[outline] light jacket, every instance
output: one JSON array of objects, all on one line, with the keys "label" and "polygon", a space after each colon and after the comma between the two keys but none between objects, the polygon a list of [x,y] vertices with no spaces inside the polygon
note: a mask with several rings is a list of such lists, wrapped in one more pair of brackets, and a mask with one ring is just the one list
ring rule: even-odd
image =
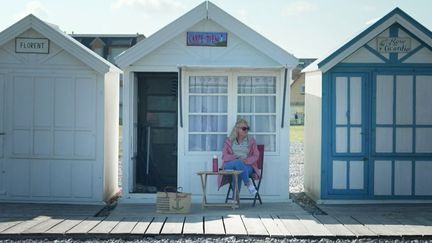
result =
[{"label": "light jacket", "polygon": [[[245,160],[245,163],[252,166],[253,169],[255,174],[255,178],[259,178],[261,176],[261,172],[258,167],[257,163],[259,156],[259,152],[257,147],[256,140],[252,137],[248,137],[248,149],[249,149],[247,157]],[[225,163],[237,159],[232,149],[232,142],[230,138],[226,138],[224,142],[223,148],[222,151],[222,159],[223,163],[222,168],[224,168]],[[218,177],[218,182],[219,188],[227,183],[225,179],[221,176]]]}]

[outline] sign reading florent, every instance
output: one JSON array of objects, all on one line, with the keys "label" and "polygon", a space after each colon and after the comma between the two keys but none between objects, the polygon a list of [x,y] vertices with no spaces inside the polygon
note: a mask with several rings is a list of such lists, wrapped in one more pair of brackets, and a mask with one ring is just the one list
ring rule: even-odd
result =
[{"label": "sign reading florent", "polygon": [[221,47],[226,47],[227,45],[227,33],[225,32],[187,32],[187,45],[190,46],[202,46]]},{"label": "sign reading florent", "polygon": [[49,52],[49,40],[45,38],[16,38],[15,41],[15,52],[18,53],[29,53],[48,54]]},{"label": "sign reading florent", "polygon": [[411,39],[409,38],[391,37],[385,38],[387,37],[378,37],[377,40],[377,47],[379,52],[382,53],[406,53],[410,51],[411,49]]}]

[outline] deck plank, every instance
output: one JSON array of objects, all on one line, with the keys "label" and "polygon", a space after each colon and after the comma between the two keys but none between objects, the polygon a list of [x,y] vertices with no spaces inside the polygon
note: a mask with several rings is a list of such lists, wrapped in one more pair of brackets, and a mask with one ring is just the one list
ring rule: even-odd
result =
[{"label": "deck plank", "polygon": [[149,216],[145,216],[147,217],[142,217],[135,226],[131,232],[131,234],[136,234],[143,235],[146,231],[153,220],[153,217]]},{"label": "deck plank", "polygon": [[169,216],[171,217],[168,217],[162,229],[161,234],[177,235],[182,234],[183,226],[185,218],[186,217],[173,216]]},{"label": "deck plank", "polygon": [[248,235],[251,236],[269,236],[269,234],[268,232],[258,215],[254,216],[248,215],[243,215],[242,218]]},{"label": "deck plank", "polygon": [[139,217],[126,217],[128,218],[123,218],[112,230],[110,233],[113,234],[127,234],[131,233],[134,228],[138,222],[139,221]]},{"label": "deck plank", "polygon": [[20,234],[30,228],[42,223],[43,222],[49,220],[49,217],[45,216],[40,216],[30,220],[25,220],[3,231],[2,234]]},{"label": "deck plank", "polygon": [[299,219],[296,216],[292,215],[282,215],[278,216],[280,220],[284,225],[285,227],[289,232],[292,236],[307,236],[311,234],[309,232],[305,225],[303,225]]},{"label": "deck plank", "polygon": [[378,220],[375,216],[369,215],[356,215],[352,217],[364,225],[379,236],[400,236],[399,232],[395,232]]},{"label": "deck plank", "polygon": [[[286,236],[287,234],[288,233],[284,233],[283,230],[280,229],[281,226],[276,222],[273,219],[270,215],[260,215],[261,220],[265,227],[270,237],[277,237]],[[289,232],[288,235],[290,235]]]},{"label": "deck plank", "polygon": [[327,228],[326,229],[334,235],[337,236],[355,236],[355,234],[348,229],[333,217],[328,215],[314,215],[314,217],[318,219],[323,226]]},{"label": "deck plank", "polygon": [[121,220],[121,218],[117,217],[107,217],[92,229],[87,233],[91,234],[109,234],[113,229]]},{"label": "deck plank", "polygon": [[412,228],[405,225],[398,220],[397,217],[390,215],[377,215],[379,216],[374,216],[379,222],[383,224],[387,227],[392,231],[394,232],[398,232],[400,236],[404,235],[408,236],[413,235],[418,235],[418,232],[417,232]]},{"label": "deck plank", "polygon": [[223,217],[226,233],[228,235],[247,235],[247,232],[243,223],[242,219],[240,215],[228,215],[224,217]]},{"label": "deck plank", "polygon": [[203,217],[201,216],[186,216],[186,217],[183,228],[183,234],[188,235],[200,235],[204,234],[204,230]]},{"label": "deck plank", "polygon": [[348,229],[352,232],[357,236],[376,236],[376,233],[375,233],[365,226],[351,217],[349,216],[344,216],[340,215],[338,216],[332,216],[334,217]]},{"label": "deck plank", "polygon": [[431,236],[432,234],[432,223],[427,217],[419,216],[414,216],[416,217],[404,218],[398,219],[398,221],[403,223],[403,224],[407,225],[415,231],[419,233],[419,235],[427,236]]},{"label": "deck plank", "polygon": [[28,229],[21,233],[24,234],[40,234],[44,233],[56,225],[60,223],[66,219],[58,218],[51,218],[47,220]]},{"label": "deck plank", "polygon": [[0,221],[0,234],[2,234],[2,232],[24,221],[25,219],[7,218],[1,218]]},{"label": "deck plank", "polygon": [[311,215],[307,215],[303,214],[304,215],[296,215],[297,218],[299,218],[300,222],[304,225],[311,235],[318,236],[332,236],[333,234],[324,227],[316,218]]},{"label": "deck plank", "polygon": [[53,227],[47,231],[45,232],[48,234],[65,234],[66,232],[74,227],[86,219],[88,217],[76,217],[72,218],[66,219]]},{"label": "deck plank", "polygon": [[156,218],[155,216],[153,220],[150,224],[145,233],[147,235],[159,235],[162,229],[164,223],[166,219],[166,217],[164,216],[157,216]]},{"label": "deck plank", "polygon": [[65,233],[68,235],[71,234],[86,234],[102,221],[104,220],[104,217],[88,217],[88,218],[82,221],[78,224]]},{"label": "deck plank", "polygon": [[225,231],[222,218],[221,216],[205,216],[204,219],[204,234],[207,235],[225,235]]}]

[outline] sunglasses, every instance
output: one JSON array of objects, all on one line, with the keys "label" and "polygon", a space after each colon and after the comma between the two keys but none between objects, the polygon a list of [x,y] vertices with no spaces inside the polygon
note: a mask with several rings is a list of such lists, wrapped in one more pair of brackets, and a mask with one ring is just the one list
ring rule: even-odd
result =
[{"label": "sunglasses", "polygon": [[240,129],[244,131],[247,131],[251,128],[247,127],[240,127]]}]

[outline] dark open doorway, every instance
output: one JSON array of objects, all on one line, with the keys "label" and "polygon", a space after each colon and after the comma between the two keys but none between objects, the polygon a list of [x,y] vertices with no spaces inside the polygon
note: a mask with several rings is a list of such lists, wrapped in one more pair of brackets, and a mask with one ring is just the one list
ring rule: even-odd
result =
[{"label": "dark open doorway", "polygon": [[137,103],[138,120],[137,129],[137,147],[135,187],[134,192],[152,193],[162,190],[168,186],[177,187],[177,115],[178,73],[146,73],[137,73],[138,82],[137,83],[138,96]]}]

